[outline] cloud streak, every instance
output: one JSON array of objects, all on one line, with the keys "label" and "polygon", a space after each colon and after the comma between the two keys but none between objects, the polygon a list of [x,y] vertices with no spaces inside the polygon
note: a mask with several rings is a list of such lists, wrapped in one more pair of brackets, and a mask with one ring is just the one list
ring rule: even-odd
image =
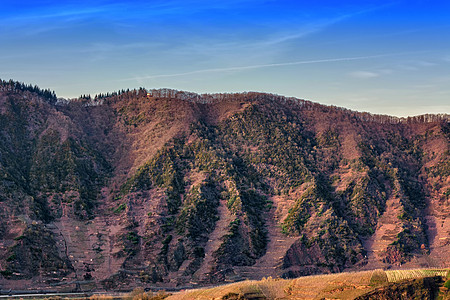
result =
[{"label": "cloud streak", "polygon": [[60,20],[69,21],[76,19],[90,18],[94,16],[101,16],[109,18],[125,19],[130,18],[122,12],[129,10],[133,10],[132,18],[140,17],[145,19],[151,16],[186,15],[204,11],[217,10],[230,10],[243,5],[257,5],[262,0],[232,0],[216,2],[217,1],[187,0],[183,1],[179,0],[165,1],[137,1],[133,2],[125,1],[116,1],[112,2],[106,1],[84,1],[55,4],[38,6],[25,11],[17,10],[17,6],[11,5],[11,9],[14,9],[16,13],[11,16],[5,15],[0,21],[6,24],[12,22],[25,23],[27,24],[35,22]]},{"label": "cloud streak", "polygon": [[336,17],[318,21],[308,24],[303,28],[294,33],[283,35],[285,36],[280,36],[267,41],[265,44],[270,45],[282,43],[297,39],[302,38],[307,36],[321,31],[334,25],[354,17],[365,14],[384,9],[398,4],[398,2],[392,2],[386,4],[368,8],[357,11],[344,14],[340,15]]},{"label": "cloud streak", "polygon": [[379,77],[379,74],[374,72],[364,71],[355,71],[350,74],[352,77],[360,79],[367,79]]},{"label": "cloud streak", "polygon": [[221,68],[216,68],[204,69],[178,73],[153,75],[123,79],[117,81],[128,81],[139,80],[152,79],[172,77],[179,77],[183,76],[201,74],[210,73],[239,71],[243,71],[257,69],[299,65],[341,62],[363,60],[380,58],[399,55],[403,55],[406,53],[393,53],[391,54],[385,54],[365,56],[349,57],[336,58],[313,60],[309,60],[289,62],[282,63],[262,64],[246,66],[242,66]]},{"label": "cloud streak", "polygon": [[8,23],[33,24],[36,22],[53,20],[57,19],[72,20],[76,18],[84,18],[106,12],[108,9],[105,7],[74,8],[68,7],[61,7],[56,9],[54,8],[47,10],[43,9],[39,11],[32,11],[21,15],[17,15],[9,18],[5,18],[2,20],[5,24]]}]

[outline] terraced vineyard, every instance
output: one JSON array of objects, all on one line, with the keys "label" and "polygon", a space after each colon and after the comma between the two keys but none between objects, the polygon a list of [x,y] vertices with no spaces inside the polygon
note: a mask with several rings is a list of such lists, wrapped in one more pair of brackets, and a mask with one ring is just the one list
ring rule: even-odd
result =
[{"label": "terraced vineyard", "polygon": [[411,270],[395,270],[385,271],[385,272],[387,276],[388,282],[397,282],[403,280],[415,278],[427,277],[436,276],[447,277],[449,273],[449,269],[415,269]]}]

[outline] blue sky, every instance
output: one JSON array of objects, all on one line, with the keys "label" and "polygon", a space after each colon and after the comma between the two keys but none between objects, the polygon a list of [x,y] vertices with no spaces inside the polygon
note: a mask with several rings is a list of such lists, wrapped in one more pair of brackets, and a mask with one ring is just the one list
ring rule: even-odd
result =
[{"label": "blue sky", "polygon": [[264,91],[364,111],[402,116],[426,113],[450,113],[450,3],[443,1],[375,1],[371,0],[341,1],[184,0],[148,1],[8,1],[0,0],[0,78],[17,80],[53,89],[62,98],[138,87],[155,88],[166,87],[197,92]]}]

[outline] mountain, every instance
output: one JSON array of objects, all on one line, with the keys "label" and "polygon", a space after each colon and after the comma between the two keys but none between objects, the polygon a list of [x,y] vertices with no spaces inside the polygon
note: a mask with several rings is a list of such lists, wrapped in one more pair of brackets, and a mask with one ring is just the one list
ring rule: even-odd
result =
[{"label": "mountain", "polygon": [[356,112],[347,109],[264,93],[214,94],[201,95],[165,89],[155,90],[137,89],[69,100],[58,99],[53,92],[12,81],[0,82],[0,287],[21,289],[25,286],[46,289],[125,289],[135,286],[182,286],[267,277],[287,277],[354,270],[399,267],[449,267],[450,235],[450,168],[449,149],[450,132],[449,115],[427,115],[404,118]]}]

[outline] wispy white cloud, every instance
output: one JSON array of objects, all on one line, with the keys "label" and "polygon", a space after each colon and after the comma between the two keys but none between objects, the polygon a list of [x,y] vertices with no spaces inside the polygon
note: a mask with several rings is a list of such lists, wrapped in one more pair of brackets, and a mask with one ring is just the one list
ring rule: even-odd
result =
[{"label": "wispy white cloud", "polygon": [[350,75],[351,76],[355,78],[362,79],[367,79],[379,77],[380,75],[379,73],[367,71],[354,71],[356,72],[351,72]]},{"label": "wispy white cloud", "polygon": [[159,46],[161,44],[146,42],[135,42],[119,44],[110,43],[106,43],[96,42],[97,43],[93,43],[85,48],[77,50],[80,52],[117,52],[129,50],[144,49],[148,49],[150,48]]},{"label": "wispy white cloud", "polygon": [[420,70],[424,68],[428,68],[433,67],[438,65],[438,63],[432,62],[428,60],[419,60],[415,59],[417,60],[410,60],[406,61],[403,63],[398,65],[397,68],[408,71],[416,71]]},{"label": "wispy white cloud", "polygon": [[306,37],[307,36],[324,30],[332,26],[357,16],[367,14],[376,11],[384,9],[398,4],[398,2],[392,2],[383,5],[375,6],[341,14],[336,16],[318,20],[311,22],[299,27],[295,31],[291,31],[287,33],[281,34],[266,41],[265,44],[270,45],[282,43]]},{"label": "wispy white cloud", "polygon": [[15,12],[14,16],[4,16],[0,21],[6,24],[13,22],[26,23],[28,24],[38,22],[58,19],[68,21],[72,20],[92,17],[92,15],[104,16],[115,19],[129,19],[131,15],[123,12],[132,11],[131,18],[146,18],[158,16],[165,16],[183,14],[188,15],[193,13],[211,10],[231,10],[243,5],[255,5],[267,2],[262,0],[237,0],[215,1],[193,0],[176,0],[166,1],[158,0],[156,1],[116,1],[112,3],[103,1],[78,1],[74,3],[62,3],[43,6],[37,8]]},{"label": "wispy white cloud", "polygon": [[[220,61],[225,64],[229,64],[250,63],[258,61],[270,61],[277,60],[293,47],[288,42],[299,40],[318,33],[338,23],[359,15],[365,14],[397,4],[393,2],[388,4],[379,6],[374,6],[358,10],[353,8],[353,10],[327,17],[303,19],[295,17],[289,20],[284,20],[285,24],[272,23],[270,26],[266,27],[264,31],[258,30],[258,35],[251,34],[251,28],[254,26],[263,26],[256,21],[244,30],[236,32],[222,28],[213,34],[207,30],[201,32],[207,32],[208,38],[205,38],[202,34],[194,33],[178,39],[179,43],[172,45],[165,50],[165,54],[170,55],[174,58],[189,57],[191,62],[197,58],[200,63]],[[181,1],[170,1],[168,5],[175,8]],[[236,0],[231,3],[240,2],[247,3],[248,1],[242,1]],[[295,29],[285,30],[286,27]]]},{"label": "wispy white cloud", "polygon": [[438,64],[428,61],[417,61],[416,64],[421,67],[430,67],[435,66]]},{"label": "wispy white cloud", "polygon": [[45,21],[55,19],[60,19],[71,20],[79,18],[83,18],[87,17],[107,11],[108,11],[109,7],[103,6],[96,7],[83,8],[67,7],[51,8],[32,11],[21,14],[20,13],[12,17],[3,19],[3,23],[19,23],[32,24],[36,22]]},{"label": "wispy white cloud", "polygon": [[[263,0],[232,0],[216,1],[194,0],[167,0],[165,1],[154,1],[140,4],[140,8],[146,10],[146,11],[152,9],[157,14],[166,14],[181,13],[189,13],[202,11],[209,10],[230,10],[240,6],[247,5],[257,5],[265,3],[271,1]],[[126,1],[122,3],[124,4],[130,3]]]},{"label": "wispy white cloud", "polygon": [[[382,6],[374,6],[362,9],[345,9],[348,11],[339,13],[326,17],[322,16],[318,19],[314,17],[310,18],[290,17],[281,24],[273,21],[270,25],[260,24],[258,20],[250,21],[250,26],[243,31],[232,32],[222,28],[206,39],[201,35],[191,34],[188,39],[181,38],[181,42],[172,47],[168,47],[165,53],[170,54],[174,59],[189,56],[191,61],[197,59],[200,63],[211,62],[216,63],[219,61],[225,64],[235,64],[277,60],[292,48],[290,42],[300,40],[321,32],[334,25],[357,16],[365,14],[397,4],[393,2]],[[255,26],[266,26],[264,31],[258,30],[258,35],[252,35],[250,29]],[[180,1],[172,1],[170,5],[173,6]],[[238,0],[230,2],[247,2]],[[295,28],[291,29],[287,31],[286,28]]]},{"label": "wispy white cloud", "polygon": [[360,70],[352,72],[349,73],[350,76],[359,79],[368,79],[380,77],[384,75],[388,75],[393,73],[396,72],[392,69],[388,69],[386,68],[384,69],[378,69],[369,71],[365,70]]},{"label": "wispy white cloud", "polygon": [[313,60],[309,60],[299,61],[280,63],[262,64],[246,66],[242,66],[219,68],[213,68],[197,70],[185,72],[167,74],[149,75],[123,79],[118,81],[128,81],[137,80],[152,79],[170,77],[177,77],[191,75],[208,73],[225,72],[243,71],[257,69],[299,65],[308,64],[328,63],[339,62],[351,61],[372,59],[385,57],[390,56],[400,55],[403,53],[396,53],[392,54],[385,54],[366,56],[348,57],[336,58]]}]

